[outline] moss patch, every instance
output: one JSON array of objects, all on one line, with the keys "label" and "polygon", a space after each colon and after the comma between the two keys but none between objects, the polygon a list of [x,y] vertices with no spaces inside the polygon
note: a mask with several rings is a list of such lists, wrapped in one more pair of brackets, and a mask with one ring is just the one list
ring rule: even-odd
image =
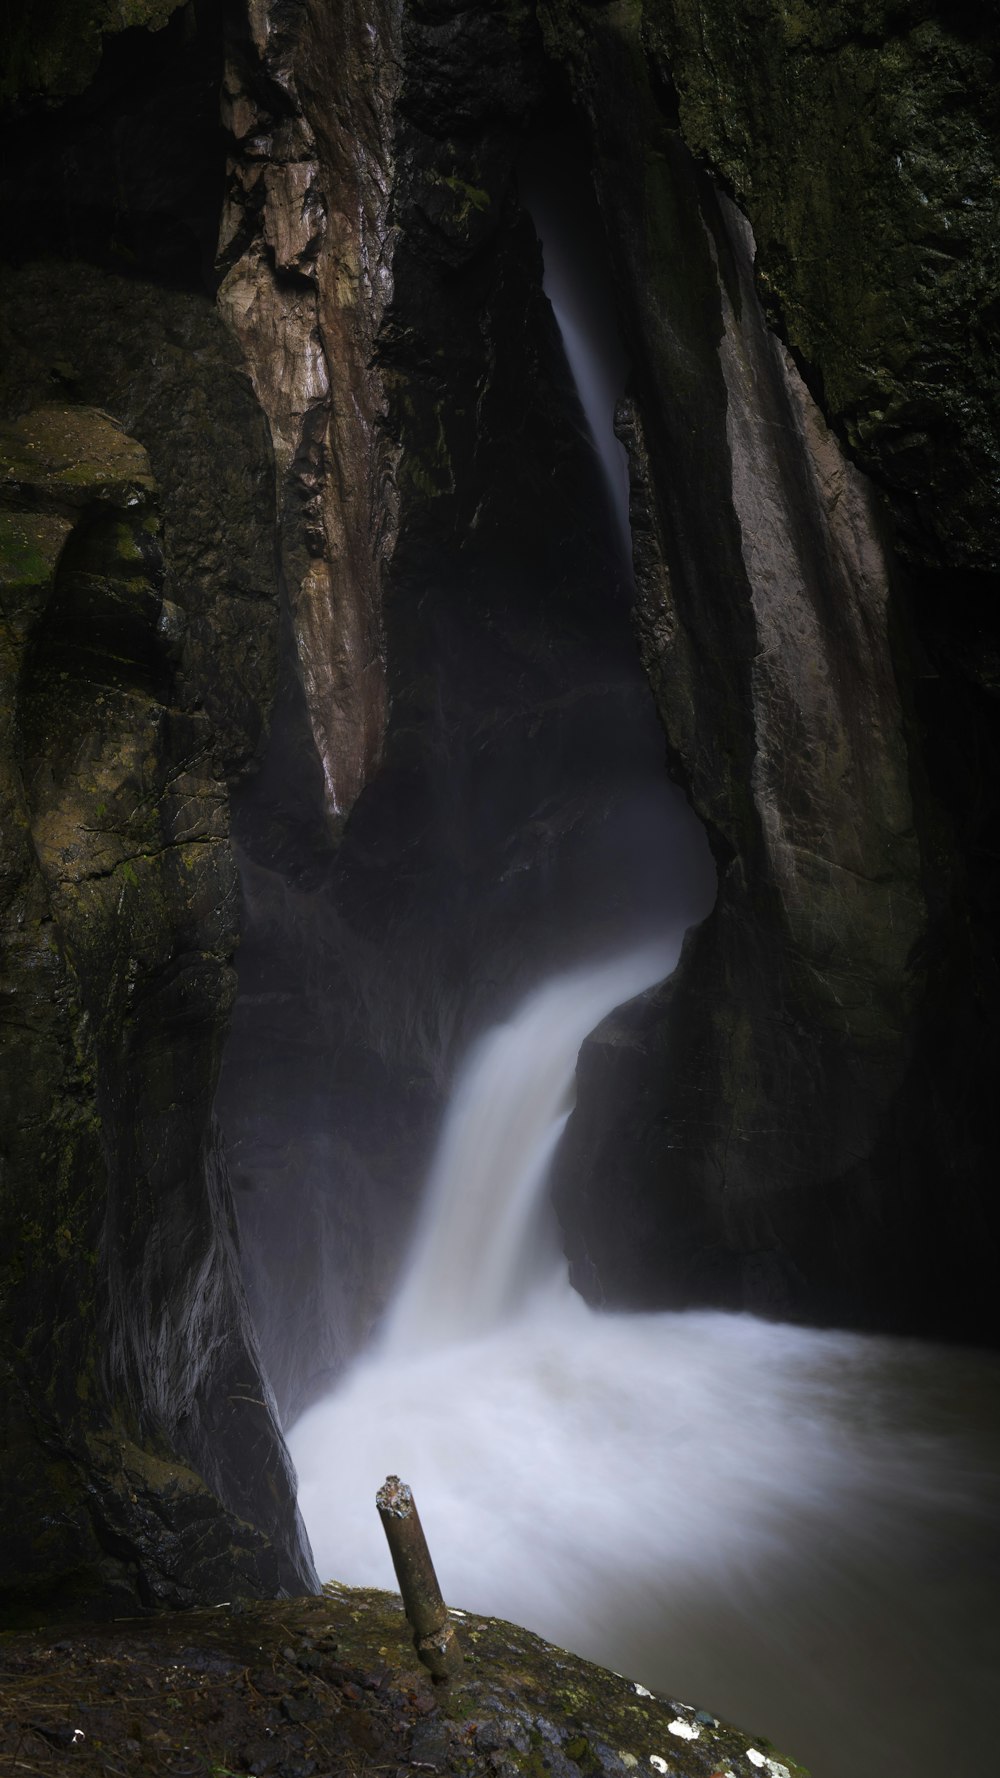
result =
[{"label": "moss patch", "polygon": [[1,38],[3,72],[0,76],[0,104],[35,95],[58,99],[84,91],[100,61],[102,37],[138,26],[154,31],[162,28],[177,9],[181,0],[26,0],[23,5],[6,9]]},{"label": "moss patch", "polygon": [[692,0],[645,0],[647,41],[661,84],[677,91],[681,127],[691,148],[714,165],[745,207],[756,231],[760,286],[773,315],[861,462],[891,490],[913,555],[980,568],[995,566],[1000,550],[994,489],[1000,468],[996,337],[1000,272],[1000,174],[995,32],[989,22],[928,16],[918,1],[863,5],[754,0],[736,6]]},{"label": "moss patch", "polygon": [[21,1635],[0,1640],[0,1750],[51,1771],[53,1749],[71,1749],[73,1770],[95,1774],[121,1762],[135,1774],[180,1770],[194,1774],[408,1772],[416,1770],[522,1778],[626,1778],[630,1772],[659,1770],[677,1778],[805,1778],[802,1768],[774,1753],[767,1744],[674,1700],[662,1700],[503,1621],[463,1616],[458,1624],[466,1656],[464,1676],[438,1689],[416,1662],[406,1623],[395,1595],[331,1586],[321,1596],[239,1609],[235,1606],[60,1633],[57,1644]]}]

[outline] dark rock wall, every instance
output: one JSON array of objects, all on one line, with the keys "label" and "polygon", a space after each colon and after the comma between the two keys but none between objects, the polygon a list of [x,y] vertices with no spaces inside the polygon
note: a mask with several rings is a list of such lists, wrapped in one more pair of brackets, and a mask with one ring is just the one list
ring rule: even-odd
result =
[{"label": "dark rock wall", "polygon": [[815,0],[730,6],[654,1],[645,8],[644,34],[652,77],[672,95],[684,140],[719,175],[751,216],[759,252],[759,286],[763,300],[856,458],[891,496],[901,547],[918,560],[995,571],[998,551],[997,292],[1000,263],[997,162],[1000,113],[995,65],[1000,29],[993,4],[938,5],[932,0],[860,0],[830,5]]},{"label": "dark rock wall", "polygon": [[[968,659],[964,729],[976,758],[991,759],[996,723],[983,689],[995,646],[985,615],[991,582],[968,565],[995,565],[995,509],[983,495],[997,443],[986,356],[994,235],[986,226],[995,149],[987,30],[925,8],[865,9],[769,8],[583,7],[547,3],[540,10],[549,52],[562,63],[593,134],[596,182],[614,251],[634,378],[621,429],[631,452],[641,642],[665,726],[720,860],[720,901],[662,1004],[607,1030],[588,1056],[561,1189],[580,1276],[611,1300],[700,1301],[992,1337],[996,1223],[984,1201],[987,1079],[996,1062],[996,1027],[983,998],[995,909],[982,838],[944,811],[967,803],[967,770],[955,758],[954,648],[927,634],[932,604],[952,606]],[[879,479],[873,489],[843,456],[789,355],[763,327],[761,297],[853,456]],[[761,233],[755,290],[748,224],[692,157],[690,148],[712,160]],[[962,1061],[961,1117],[940,1114]],[[919,160],[928,160],[926,206],[911,187]],[[638,1278],[623,1228],[640,1230]],[[956,155],[953,127],[974,111]]]},{"label": "dark rock wall", "polygon": [[[2,1486],[4,1611],[110,1609],[300,1589],[313,1578],[287,1463],[245,1302],[228,1178],[212,1116],[215,1084],[233,990],[240,904],[228,835],[228,785],[257,749],[274,689],[277,605],[273,536],[273,466],[264,423],[237,351],[206,292],[179,288],[198,268],[185,185],[161,176],[167,137],[141,191],[175,198],[171,285],[162,282],[164,239],[156,232],[145,276],[140,260],[149,210],[119,193],[124,250],[95,223],[92,264],[52,257],[6,266],[2,301],[4,437],[0,520],[5,648],[5,956],[2,1342],[7,1455]],[[13,150],[36,137],[38,167],[55,169],[49,247],[67,249],[58,218],[71,204],[72,135],[83,191],[108,155],[123,67],[143,67],[145,32],[116,39],[117,70],[84,115],[18,109],[7,119],[4,196],[17,222],[24,195],[11,173]]]}]

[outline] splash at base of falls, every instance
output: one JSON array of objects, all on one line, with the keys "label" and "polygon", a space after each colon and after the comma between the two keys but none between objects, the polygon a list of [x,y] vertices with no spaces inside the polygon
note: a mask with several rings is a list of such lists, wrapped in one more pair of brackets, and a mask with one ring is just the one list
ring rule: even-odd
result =
[{"label": "splash at base of falls", "polygon": [[990,1518],[1000,1471],[997,1448],[975,1447],[962,1425],[995,1404],[998,1365],[989,1358],[852,1335],[821,1333],[719,1314],[599,1315],[560,1282],[514,1323],[487,1337],[417,1355],[362,1359],[335,1393],[300,1420],[289,1441],[300,1476],[300,1501],[321,1575],[356,1584],[395,1586],[373,1498],[386,1472],[403,1473],[414,1489],[446,1599],[463,1608],[510,1619],[668,1695],[699,1703],[774,1741],[821,1778],[975,1778],[990,1767],[1000,1648],[995,1602],[1000,1541]]},{"label": "splash at base of falls", "polygon": [[601,1016],[673,965],[676,944],[552,981],[477,1046],[455,1088],[409,1269],[378,1345],[293,1427],[288,1443],[300,1477],[300,1501],[321,1576],[389,1588],[393,1577],[373,1499],[386,1473],[400,1473],[414,1489],[446,1600],[460,1607],[510,1619],[661,1692],[703,1705],[776,1743],[821,1778],[974,1778],[992,1767],[990,1700],[1000,1668],[1000,1629],[995,1608],[1000,1536],[990,1516],[1000,1480],[999,1359],[881,1338],[794,1328],[721,1313],[597,1314],[571,1291],[545,1219],[546,1163],[566,1117],[579,1043]]}]

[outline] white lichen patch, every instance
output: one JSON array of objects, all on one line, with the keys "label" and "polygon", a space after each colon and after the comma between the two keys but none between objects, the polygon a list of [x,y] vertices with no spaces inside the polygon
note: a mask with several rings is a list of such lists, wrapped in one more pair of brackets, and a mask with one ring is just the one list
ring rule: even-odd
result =
[{"label": "white lichen patch", "polygon": [[668,1731],[679,1738],[691,1741],[700,1738],[700,1730],[695,1724],[687,1722],[679,1717],[667,1724]]},{"label": "white lichen patch", "polygon": [[618,1757],[627,1768],[632,1769],[638,1767],[639,1762],[637,1756],[626,1750],[618,1749]]},{"label": "white lichen patch", "polygon": [[668,1773],[669,1769],[667,1762],[660,1755],[651,1754],[649,1757],[649,1762],[656,1771],[662,1774]]},{"label": "white lichen patch", "polygon": [[746,1756],[749,1762],[754,1766],[766,1772],[769,1778],[792,1778],[788,1767],[751,1747],[747,1749]]},{"label": "white lichen patch", "polygon": [[633,1682],[633,1689],[638,1696],[648,1698],[652,1698],[653,1694],[646,1688],[637,1682]]}]

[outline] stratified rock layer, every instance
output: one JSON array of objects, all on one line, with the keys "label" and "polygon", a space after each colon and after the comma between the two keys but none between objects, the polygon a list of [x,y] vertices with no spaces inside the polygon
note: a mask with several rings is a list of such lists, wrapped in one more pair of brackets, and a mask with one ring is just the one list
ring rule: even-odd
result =
[{"label": "stratified rock layer", "polygon": [[266,3],[248,9],[248,30],[228,35],[223,114],[232,138],[228,192],[220,229],[221,311],[244,348],[272,436],[277,469],[282,568],[289,595],[308,714],[333,816],[349,811],[380,753],[387,715],[381,602],[383,564],[395,541],[394,451],[385,429],[387,394],[374,347],[392,290],[393,236],[388,214],[394,174],[394,99],[398,79],[398,20],[395,6],[305,7],[290,28],[282,8]]}]

